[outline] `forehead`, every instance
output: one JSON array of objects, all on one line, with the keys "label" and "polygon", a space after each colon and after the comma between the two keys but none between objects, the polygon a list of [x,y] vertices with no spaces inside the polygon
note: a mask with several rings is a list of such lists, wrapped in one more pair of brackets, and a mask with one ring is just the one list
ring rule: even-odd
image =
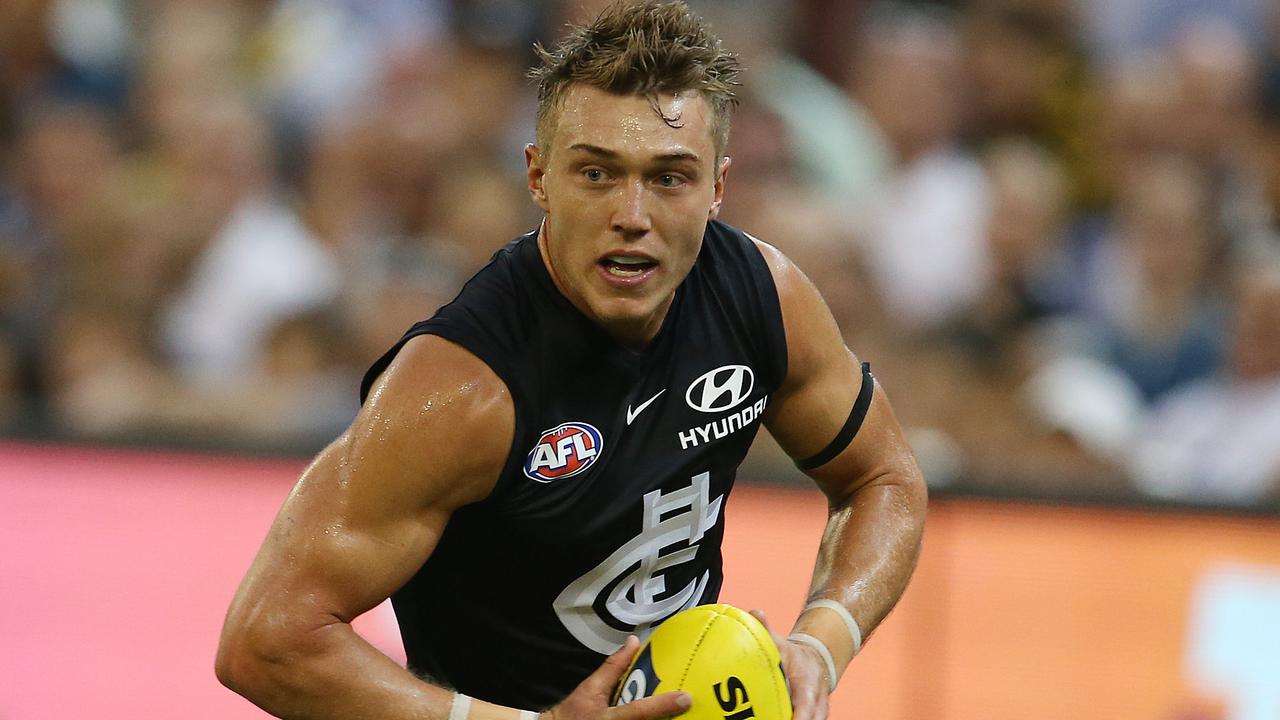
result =
[{"label": "forehead", "polygon": [[566,148],[582,143],[604,148],[626,155],[645,156],[676,151],[692,152],[702,158],[715,158],[710,104],[701,92],[694,91],[658,95],[657,100],[662,113],[673,121],[670,125],[656,112],[648,98],[636,95],[617,95],[580,83],[575,83],[568,88],[557,116],[552,142],[554,148]]}]

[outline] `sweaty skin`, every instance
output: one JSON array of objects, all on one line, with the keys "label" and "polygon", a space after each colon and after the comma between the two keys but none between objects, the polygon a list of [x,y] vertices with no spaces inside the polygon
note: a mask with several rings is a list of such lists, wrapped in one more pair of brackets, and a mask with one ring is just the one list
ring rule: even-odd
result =
[{"label": "sweaty skin", "polygon": [[[408,342],[381,378],[351,428],[317,457],[289,496],[231,605],[220,644],[216,668],[220,680],[270,713],[286,718],[447,719],[454,694],[421,681],[353,632],[350,622],[401,587],[430,555],[454,510],[486,496],[494,485],[514,437],[514,408],[506,387],[485,364],[464,349],[436,336],[421,336]],[[565,717],[640,720],[672,717],[687,705],[687,696],[671,694],[653,698],[642,707],[610,709],[600,687],[612,689],[639,643],[632,642],[584,682],[577,702],[583,713]],[[469,716],[474,720],[516,720],[516,711],[475,700]],[[438,453],[436,447],[467,447],[469,452]],[[424,437],[432,438],[431,449],[423,446]]]},{"label": "sweaty skin", "polygon": [[[313,462],[287,499],[229,609],[218,652],[217,674],[225,684],[280,718],[447,719],[453,694],[417,678],[356,635],[349,623],[400,588],[430,556],[454,511],[491,493],[514,439],[514,407],[506,386],[480,359],[449,341],[428,334],[409,341],[377,382],[352,426]],[[657,116],[648,98],[613,95],[577,84],[568,89],[548,148],[527,147],[529,193],[546,214],[538,245],[557,287],[575,306],[624,345],[642,346],[654,336],[700,249],[705,224],[718,214],[730,161],[716,155],[707,100],[697,93],[659,96],[657,104],[671,124]],[[900,596],[916,560],[925,505],[924,484],[880,388],[856,440],[835,459],[810,473],[829,500],[831,510],[809,593],[843,602],[868,636]],[[788,346],[788,377],[769,404],[766,426],[794,458],[820,451],[841,428],[859,389],[860,373],[825,304],[805,277],[774,248],[759,243],[778,286]],[[689,707],[687,693],[669,693],[611,709],[607,700],[639,644],[632,638],[562,702],[540,716],[545,720],[653,720],[675,716]],[[826,669],[814,649],[776,637],[793,694],[794,720],[820,720],[827,715]],[[853,654],[847,632],[833,611],[806,612],[795,627],[826,642],[842,670]],[[470,720],[517,720],[517,710],[474,701]]]},{"label": "sweaty skin", "polygon": [[[829,517],[816,560],[808,600],[832,599],[847,607],[866,639],[894,606],[905,589],[919,554],[927,500],[926,485],[882,387],[877,384],[865,420],[852,442],[832,460],[807,472],[828,499]],[[789,456],[803,459],[821,451],[843,426],[862,386],[860,363],[845,345],[834,318],[812,283],[781,252],[757,240],[778,287],[788,345],[788,376],[766,411],[765,425]],[[787,641],[775,633],[792,688],[795,720],[821,719],[827,716],[826,668],[813,648]],[[853,641],[841,617],[830,609],[815,609],[798,618],[793,630],[819,638],[830,650],[840,674],[854,657]]]},{"label": "sweaty skin", "polygon": [[[579,309],[625,345],[641,346],[656,334],[680,284],[691,269],[700,249],[706,223],[718,216],[730,161],[716,158],[708,101],[698,93],[659,96],[658,105],[671,124],[657,115],[649,99],[637,96],[616,96],[588,86],[574,85],[567,91],[549,153],[531,145],[526,148],[529,190],[534,200],[547,214],[539,239],[543,257],[558,288]],[[653,266],[639,277],[624,279],[612,276],[600,263],[612,255],[625,255],[648,261]]]}]

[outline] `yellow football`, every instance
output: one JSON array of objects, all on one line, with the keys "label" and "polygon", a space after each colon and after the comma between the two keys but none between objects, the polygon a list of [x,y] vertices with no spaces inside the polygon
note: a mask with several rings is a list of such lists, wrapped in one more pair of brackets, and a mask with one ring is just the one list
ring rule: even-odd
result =
[{"label": "yellow football", "polygon": [[781,669],[779,651],[765,627],[747,612],[726,604],[716,604],[696,607],[679,613],[662,623],[642,646],[621,681],[614,697],[614,704],[619,705],[661,693],[680,690],[688,692],[694,700],[691,709],[680,717],[695,720],[791,720],[792,712],[787,683]]}]

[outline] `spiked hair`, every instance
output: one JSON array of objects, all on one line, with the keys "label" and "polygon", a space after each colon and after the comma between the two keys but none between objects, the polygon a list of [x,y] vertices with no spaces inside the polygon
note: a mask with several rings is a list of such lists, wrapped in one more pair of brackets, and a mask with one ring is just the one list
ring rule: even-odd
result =
[{"label": "spiked hair", "polygon": [[609,6],[590,24],[574,27],[553,51],[535,43],[534,49],[542,63],[528,72],[538,83],[537,139],[540,146],[548,150],[559,108],[569,85],[579,82],[617,95],[637,95],[647,97],[655,112],[670,126],[678,127],[679,118],[667,117],[657,102],[658,93],[701,92],[711,105],[713,138],[717,156],[723,156],[728,139],[731,113],[738,101],[735,94],[740,68],[737,56],[724,50],[720,41],[684,3],[622,0]]}]

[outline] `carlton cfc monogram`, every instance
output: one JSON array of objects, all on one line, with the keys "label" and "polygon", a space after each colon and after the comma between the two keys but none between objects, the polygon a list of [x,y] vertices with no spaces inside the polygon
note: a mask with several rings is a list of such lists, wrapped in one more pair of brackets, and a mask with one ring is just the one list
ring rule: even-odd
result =
[{"label": "carlton cfc monogram", "polygon": [[562,591],[553,603],[554,610],[566,629],[583,645],[601,654],[610,654],[623,644],[630,633],[646,639],[652,627],[677,612],[693,607],[700,602],[711,574],[705,570],[677,589],[667,576],[678,566],[695,561],[702,538],[720,522],[723,497],[710,498],[710,473],[704,472],[693,477],[689,485],[669,492],[655,490],[643,495],[642,526],[640,533]]}]

